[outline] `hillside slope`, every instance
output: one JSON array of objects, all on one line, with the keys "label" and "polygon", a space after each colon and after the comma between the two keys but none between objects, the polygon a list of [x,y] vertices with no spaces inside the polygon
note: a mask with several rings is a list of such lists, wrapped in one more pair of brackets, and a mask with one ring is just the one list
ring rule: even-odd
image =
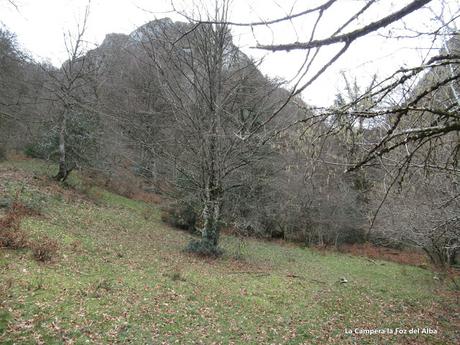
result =
[{"label": "hillside slope", "polygon": [[[59,242],[59,253],[51,263],[37,263],[28,250],[0,249],[0,344],[173,344],[381,344],[455,344],[459,342],[458,305],[452,287],[433,278],[434,272],[414,267],[385,262],[373,261],[341,254],[324,254],[299,247],[249,240],[242,242],[232,237],[223,237],[224,257],[213,261],[200,259],[181,252],[191,235],[170,228],[161,222],[158,207],[122,197],[84,183],[73,175],[67,186],[58,185],[47,177],[54,168],[34,159],[0,163],[0,194],[5,199],[17,197],[22,202],[40,209],[42,214],[22,219],[21,227],[33,239],[48,235]],[[421,334],[390,335],[368,335],[346,334],[344,329],[419,329]],[[424,326],[435,330],[437,334],[422,334]],[[342,276],[349,282],[339,283]]]}]

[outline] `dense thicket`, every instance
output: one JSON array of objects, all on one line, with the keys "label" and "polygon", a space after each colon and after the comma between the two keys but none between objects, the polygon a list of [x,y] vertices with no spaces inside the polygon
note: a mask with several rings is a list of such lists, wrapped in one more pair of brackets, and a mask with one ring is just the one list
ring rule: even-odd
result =
[{"label": "dense thicket", "polygon": [[15,35],[5,28],[0,27],[0,149],[4,152],[8,149],[20,149],[24,147],[40,125],[36,115],[47,108],[41,94],[44,81],[44,76],[42,70],[39,65],[30,61],[25,54],[21,52],[16,41]]}]

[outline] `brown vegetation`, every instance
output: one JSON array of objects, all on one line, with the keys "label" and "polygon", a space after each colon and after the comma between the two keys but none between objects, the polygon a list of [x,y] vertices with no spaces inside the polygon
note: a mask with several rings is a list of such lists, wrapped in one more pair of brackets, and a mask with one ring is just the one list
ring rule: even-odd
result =
[{"label": "brown vegetation", "polygon": [[374,259],[390,261],[402,264],[412,265],[422,267],[427,267],[428,263],[427,256],[423,253],[419,251],[401,250],[383,247],[374,245],[370,243],[366,243],[362,244],[346,244],[340,247],[340,251],[351,254],[357,256],[363,256],[372,259]]},{"label": "brown vegetation", "polygon": [[57,241],[48,237],[44,237],[38,241],[32,242],[30,246],[32,250],[33,255],[34,259],[40,262],[48,262],[52,260],[56,256],[58,249],[58,245]]},{"label": "brown vegetation", "polygon": [[38,211],[34,210],[15,200],[2,218],[0,218],[0,247],[12,249],[31,249],[34,259],[41,262],[49,262],[56,255],[58,248],[57,241],[46,237],[39,240],[31,240],[28,235],[20,226],[21,220],[26,216],[34,216],[39,215]]}]

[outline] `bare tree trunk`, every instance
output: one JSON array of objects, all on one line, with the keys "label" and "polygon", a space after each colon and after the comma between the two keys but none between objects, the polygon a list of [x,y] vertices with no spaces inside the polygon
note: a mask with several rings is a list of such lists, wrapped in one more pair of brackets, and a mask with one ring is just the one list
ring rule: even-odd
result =
[{"label": "bare tree trunk", "polygon": [[216,36],[217,43],[214,47],[213,56],[209,59],[213,65],[210,75],[209,82],[210,104],[209,102],[211,120],[209,134],[207,174],[208,181],[205,190],[205,196],[203,214],[204,227],[202,233],[203,240],[217,249],[220,231],[220,217],[222,193],[222,184],[220,178],[221,166],[219,160],[219,144],[218,140],[223,102],[222,76],[224,48],[227,32],[225,27],[221,27],[212,33]]},{"label": "bare tree trunk", "polygon": [[67,175],[66,162],[66,148],[65,143],[66,121],[66,113],[67,111],[65,110],[62,116],[61,125],[59,136],[59,168],[58,173],[55,177],[56,180],[60,181],[64,181]]},{"label": "bare tree trunk", "polygon": [[214,117],[211,127],[211,134],[209,140],[209,149],[208,153],[209,157],[208,174],[208,180],[206,185],[204,198],[203,219],[204,225],[202,233],[203,240],[216,248],[218,244],[219,234],[219,226],[221,203],[221,184],[219,180],[217,156],[217,117],[219,116],[217,108],[212,114]]},{"label": "bare tree trunk", "polygon": [[217,247],[219,238],[220,230],[220,226],[219,222],[220,216],[221,202],[218,193],[214,187],[212,191],[208,187],[206,193],[207,194],[203,211],[203,220],[204,224],[202,232],[202,240],[210,244],[214,247]]},{"label": "bare tree trunk", "polygon": [[57,175],[54,177],[57,181],[64,182],[67,178],[69,174],[75,166],[72,166],[68,164],[66,156],[66,142],[67,120],[67,112],[67,106],[63,114],[61,122],[61,126],[59,134],[59,166]]}]

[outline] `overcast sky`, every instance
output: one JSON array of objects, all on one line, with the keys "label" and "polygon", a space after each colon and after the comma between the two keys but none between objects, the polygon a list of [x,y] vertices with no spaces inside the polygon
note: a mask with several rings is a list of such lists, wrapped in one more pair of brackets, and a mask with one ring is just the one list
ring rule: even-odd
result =
[{"label": "overcast sky", "polygon": [[[39,60],[47,60],[58,66],[66,59],[63,32],[75,30],[83,15],[87,0],[14,0],[17,5],[17,9],[10,5],[8,0],[0,0],[0,21],[10,30],[15,33],[21,46]],[[355,43],[350,49],[334,66],[303,93],[303,97],[309,104],[325,106],[331,103],[338,89],[343,86],[340,75],[341,71],[357,77],[361,84],[365,84],[375,72],[382,77],[396,68],[417,63],[425,57],[432,45],[429,39],[405,40],[388,40],[377,34],[372,35]],[[178,15],[170,12],[170,0],[92,0],[86,39],[94,46],[100,44],[108,33],[129,33],[145,23],[156,18],[169,17],[175,20],[185,20]],[[260,27],[253,31],[248,28],[233,27],[232,32],[235,43],[247,54],[257,59],[265,57],[261,69],[266,75],[290,80],[296,73],[303,59],[305,52],[268,53],[252,48],[256,43],[286,43],[294,41],[306,41],[305,33],[309,31],[313,21],[313,17],[304,17],[292,23],[288,22],[267,28]],[[277,18],[291,12],[297,12],[324,1],[266,0],[233,0],[231,19],[240,22],[247,22]],[[326,37],[336,25],[343,22],[357,9],[364,5],[364,0],[340,0],[326,14],[318,31],[318,38]],[[409,0],[380,0],[379,4],[374,5],[368,15],[354,23],[350,28],[361,26],[407,4]],[[430,11],[422,10],[407,17],[405,21],[408,27],[419,30],[425,30],[436,23],[430,22]],[[178,8],[191,12],[193,1],[180,0],[175,2]],[[322,61],[333,52],[333,48],[323,49],[319,61]],[[458,10],[458,0],[446,0],[452,11]],[[205,8],[207,0],[201,0],[200,9]],[[439,0],[434,3],[435,10],[439,11]],[[382,34],[389,33],[387,28],[378,33]]]}]

